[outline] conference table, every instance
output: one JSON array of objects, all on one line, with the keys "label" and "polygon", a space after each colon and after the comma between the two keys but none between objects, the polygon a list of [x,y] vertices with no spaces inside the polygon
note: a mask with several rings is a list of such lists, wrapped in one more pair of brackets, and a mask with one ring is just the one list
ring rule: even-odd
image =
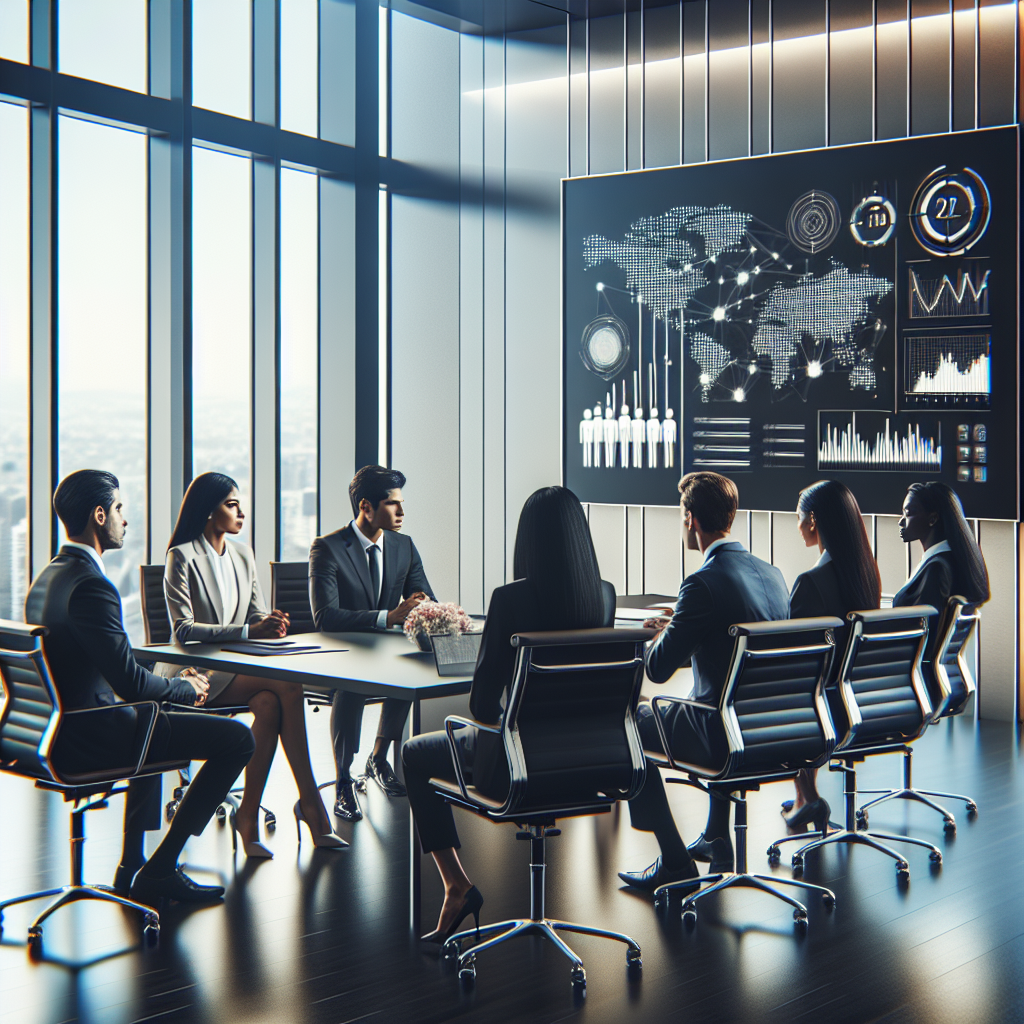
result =
[{"label": "conference table", "polygon": [[[297,646],[316,646],[318,650],[307,653],[256,655],[223,650],[227,644],[176,643],[135,646],[134,652],[137,659],[293,681],[301,685],[304,691],[330,697],[339,689],[378,698],[395,697],[411,701],[410,731],[413,736],[421,731],[421,702],[426,699],[461,695],[469,692],[473,675],[439,678],[432,654],[421,653],[398,631],[293,634],[287,638]],[[421,862],[416,834],[410,816],[410,920],[414,930],[419,927]]]}]

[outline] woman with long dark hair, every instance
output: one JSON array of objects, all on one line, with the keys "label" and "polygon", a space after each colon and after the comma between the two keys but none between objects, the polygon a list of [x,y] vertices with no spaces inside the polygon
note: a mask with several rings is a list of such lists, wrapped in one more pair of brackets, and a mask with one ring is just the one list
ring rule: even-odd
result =
[{"label": "woman with long dark hair", "polygon": [[[850,489],[838,481],[822,480],[800,491],[797,507],[797,527],[807,548],[817,546],[820,556],[815,566],[797,577],[790,596],[790,617],[795,618],[832,616],[845,620],[850,611],[876,609],[880,607],[881,589],[880,574],[870,546],[859,505]],[[820,832],[827,827],[830,808],[816,790],[816,771],[802,770],[795,779],[796,801],[783,803],[783,811],[793,810],[785,819],[788,827],[801,830],[811,821]],[[837,631],[830,682],[838,675],[846,630]]]},{"label": "woman with long dark hair", "polygon": [[924,555],[909,580],[893,599],[893,607],[930,603],[941,615],[949,597],[954,594],[964,596],[972,607],[985,603],[990,597],[989,580],[985,561],[979,546],[965,519],[959,498],[953,490],[937,480],[926,483],[914,483],[908,489],[899,523],[900,537],[907,544],[920,540]]},{"label": "woman with long dark hair", "polygon": [[[608,626],[614,623],[615,589],[601,578],[589,528],[578,498],[564,487],[547,487],[533,493],[525,503],[519,521],[514,552],[514,582],[495,589],[491,597],[469,699],[470,714],[480,722],[497,725],[503,712],[502,703],[512,679],[516,653],[509,638],[519,632],[575,629]],[[436,732],[415,736],[403,746],[403,763],[410,802],[424,853],[431,853],[445,885],[445,898],[435,930],[422,938],[441,944],[470,913],[477,919],[483,898],[465,873],[458,856],[459,841],[450,805],[436,794],[429,781],[433,777],[455,778],[446,732]],[[510,783],[500,736],[465,728],[458,733],[464,763],[471,765],[472,783],[484,793],[504,800]]]},{"label": "woman with long dark hair", "polygon": [[[283,637],[288,629],[288,615],[278,610],[268,611],[256,573],[254,556],[250,548],[227,540],[241,531],[245,520],[235,480],[224,474],[209,472],[195,478],[185,494],[167,552],[164,580],[165,598],[175,641],[182,644],[190,640],[214,642]],[[300,793],[294,811],[297,826],[305,820],[316,846],[339,849],[348,844],[336,836],[313,777],[307,742],[303,691],[297,683],[212,671],[207,705],[247,705],[254,716],[252,730],[256,749],[246,769],[244,794],[235,815],[235,825],[248,857],[269,858],[272,852],[259,841],[258,820],[260,804],[279,736]]]}]

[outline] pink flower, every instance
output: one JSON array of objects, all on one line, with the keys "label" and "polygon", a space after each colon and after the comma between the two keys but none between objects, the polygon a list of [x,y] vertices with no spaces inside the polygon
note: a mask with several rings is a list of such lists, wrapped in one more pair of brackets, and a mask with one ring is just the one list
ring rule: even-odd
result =
[{"label": "pink flower", "polygon": [[424,633],[431,635],[470,631],[473,627],[473,622],[469,615],[458,605],[452,602],[444,603],[423,601],[410,612],[404,623],[404,634],[414,643],[416,634]]}]

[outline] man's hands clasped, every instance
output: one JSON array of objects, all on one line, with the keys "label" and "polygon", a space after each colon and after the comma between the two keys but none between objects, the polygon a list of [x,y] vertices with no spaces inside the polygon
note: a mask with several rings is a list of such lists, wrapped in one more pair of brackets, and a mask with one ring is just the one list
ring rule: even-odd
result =
[{"label": "man's hands clasped", "polygon": [[404,623],[405,620],[411,611],[418,605],[425,600],[429,600],[429,596],[423,592],[417,592],[404,599],[398,607],[388,612],[387,619],[387,626],[390,627]]}]

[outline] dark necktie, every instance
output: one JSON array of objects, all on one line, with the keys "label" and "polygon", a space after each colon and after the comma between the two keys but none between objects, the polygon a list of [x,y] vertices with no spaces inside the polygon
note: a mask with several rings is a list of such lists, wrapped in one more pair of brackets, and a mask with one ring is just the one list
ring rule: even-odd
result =
[{"label": "dark necktie", "polygon": [[372,545],[367,549],[370,581],[375,604],[379,604],[381,584],[380,567],[379,558],[380,552],[376,545]]}]

